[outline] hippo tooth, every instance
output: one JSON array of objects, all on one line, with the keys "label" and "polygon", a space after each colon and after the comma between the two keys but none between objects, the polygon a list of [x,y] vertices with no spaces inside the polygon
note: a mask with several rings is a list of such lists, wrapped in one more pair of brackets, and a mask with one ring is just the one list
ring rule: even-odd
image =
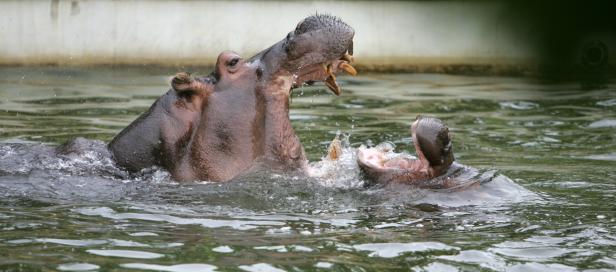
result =
[{"label": "hippo tooth", "polygon": [[351,63],[354,61],[354,57],[347,52],[347,53],[344,54],[341,59],[347,61]]},{"label": "hippo tooth", "polygon": [[335,75],[333,71],[332,64],[329,64],[326,69],[326,73],[329,75],[325,81],[326,86],[336,95],[339,96],[341,92],[341,90],[338,84],[337,84]]},{"label": "hippo tooth", "polygon": [[339,96],[341,92],[341,90],[339,86],[336,81],[335,77],[333,74],[329,74],[331,75],[326,79],[325,84],[336,96]]},{"label": "hippo tooth", "polygon": [[346,73],[350,75],[355,76],[357,75],[357,73],[356,69],[349,64],[347,63],[342,63],[339,65],[339,69],[340,68],[346,72]]}]

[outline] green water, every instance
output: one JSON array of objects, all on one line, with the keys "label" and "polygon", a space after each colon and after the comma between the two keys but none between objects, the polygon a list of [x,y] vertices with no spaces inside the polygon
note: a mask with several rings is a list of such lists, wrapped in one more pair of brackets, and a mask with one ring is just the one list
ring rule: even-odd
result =
[{"label": "green water", "polygon": [[[319,85],[295,90],[291,106],[291,120],[312,162],[328,176],[318,179],[272,173],[254,173],[225,184],[174,184],[163,169],[151,169],[133,177],[117,177],[113,163],[94,153],[70,158],[54,158],[49,147],[76,136],[108,141],[168,89],[167,81],[176,70],[128,68],[83,69],[49,68],[0,68],[0,271],[278,271],[389,271],[613,271],[616,267],[616,84],[607,83],[589,88],[576,83],[560,84],[517,78],[406,74],[364,74],[358,77],[339,79],[344,92],[337,98]],[[361,175],[353,163],[353,149],[362,144],[394,143],[398,152],[412,152],[408,126],[418,114],[437,116],[446,122],[453,133],[456,161],[483,171],[496,170],[499,176],[482,187],[460,192],[442,193],[422,191],[407,187],[385,188],[363,188]],[[320,162],[330,140],[338,133],[349,135],[349,145],[340,164]]]}]

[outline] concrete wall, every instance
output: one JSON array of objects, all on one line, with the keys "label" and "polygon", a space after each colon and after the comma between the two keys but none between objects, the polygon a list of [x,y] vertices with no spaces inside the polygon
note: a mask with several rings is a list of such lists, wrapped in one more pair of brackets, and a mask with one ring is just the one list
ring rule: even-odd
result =
[{"label": "concrete wall", "polygon": [[524,33],[512,31],[501,21],[506,8],[497,2],[466,1],[458,2],[440,1],[436,2],[310,1],[115,1],[80,0],[20,1],[0,1],[0,64],[67,64],[71,65],[108,64],[145,64],[196,65],[211,64],[222,50],[233,50],[247,57],[282,39],[303,18],[316,12],[337,15],[356,29],[355,54],[360,65],[383,65],[467,63],[493,63],[526,61],[534,57]]},{"label": "concrete wall", "polygon": [[220,51],[233,50],[247,57],[282,39],[303,18],[316,12],[337,15],[356,29],[354,48],[358,67],[365,69],[439,72],[504,73],[522,73],[537,65],[547,66],[559,74],[577,71],[592,74],[599,72],[613,73],[616,66],[616,25],[611,12],[615,8],[606,1],[496,1],[201,1],[179,0],[123,1],[99,0],[0,0],[0,65],[40,65],[44,64],[67,65],[125,64],[134,65],[148,64],[167,65],[212,65]]}]

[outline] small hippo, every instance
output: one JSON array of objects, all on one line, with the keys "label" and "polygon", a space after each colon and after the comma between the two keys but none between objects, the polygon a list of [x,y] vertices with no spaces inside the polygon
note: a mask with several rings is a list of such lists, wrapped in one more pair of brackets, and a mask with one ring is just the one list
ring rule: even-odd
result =
[{"label": "small hippo", "polygon": [[227,181],[249,170],[258,162],[275,169],[307,169],[306,155],[289,119],[289,100],[292,89],[311,82],[322,81],[334,94],[339,95],[342,90],[336,81],[336,73],[343,71],[355,76],[356,70],[352,67],[354,30],[340,19],[327,15],[314,15],[304,19],[282,40],[247,60],[230,51],[222,52],[218,57],[214,72],[204,77],[193,77],[187,73],[180,73],[171,80],[172,89],[155,101],[151,108],[117,135],[108,146],[117,164],[130,171],[136,171],[157,165],[166,168],[176,181],[206,180],[211,181]]},{"label": "small hippo", "polygon": [[417,158],[400,155],[390,158],[386,152],[377,148],[359,147],[357,162],[369,181],[369,185],[376,184],[404,183],[414,185],[420,188],[429,189],[448,189],[456,187],[464,187],[471,184],[466,181],[462,185],[461,180],[454,177],[459,173],[464,171],[468,168],[454,162],[454,158],[452,142],[448,127],[440,120],[436,118],[418,116],[411,126],[412,139],[417,153]]}]

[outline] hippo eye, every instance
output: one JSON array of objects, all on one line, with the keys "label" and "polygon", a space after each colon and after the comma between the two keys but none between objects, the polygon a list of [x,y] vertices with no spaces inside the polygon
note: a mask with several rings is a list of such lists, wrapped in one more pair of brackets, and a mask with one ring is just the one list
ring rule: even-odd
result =
[{"label": "hippo eye", "polygon": [[239,61],[241,59],[237,58],[234,58],[230,60],[227,64],[227,66],[231,66],[232,67],[236,65]]}]

